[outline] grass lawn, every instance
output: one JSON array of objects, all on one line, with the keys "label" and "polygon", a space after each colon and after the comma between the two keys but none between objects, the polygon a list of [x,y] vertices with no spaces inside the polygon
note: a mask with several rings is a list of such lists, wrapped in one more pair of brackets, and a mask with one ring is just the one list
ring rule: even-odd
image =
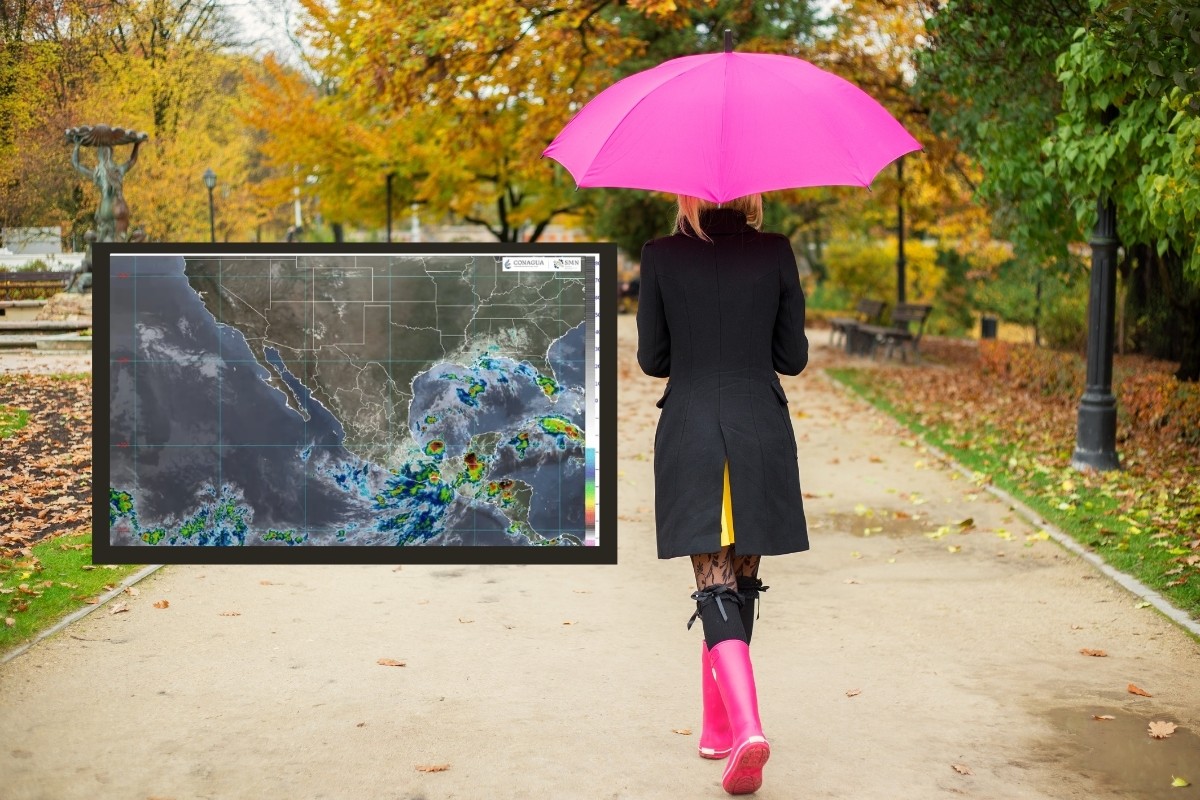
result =
[{"label": "grass lawn", "polygon": [[92,565],[90,534],[77,533],[40,541],[29,548],[31,554],[0,558],[0,592],[3,596],[5,623],[0,629],[0,651],[6,651],[24,642],[70,613],[88,604],[129,575],[142,568],[138,565]]},{"label": "grass lawn", "polygon": [[1195,548],[1200,519],[1194,475],[1176,475],[1174,482],[1136,468],[1109,473],[1080,473],[1069,466],[1071,442],[1048,440],[1014,424],[1011,429],[1001,426],[994,418],[956,410],[954,400],[947,400],[932,414],[928,392],[920,402],[911,402],[906,389],[883,372],[866,369],[828,369],[830,376],[897,420],[932,445],[1027,504],[1055,526],[1101,556],[1115,568],[1132,575],[1159,592],[1195,619],[1200,619],[1200,549]]},{"label": "grass lawn", "polygon": [[28,414],[24,409],[0,405],[0,439],[12,434],[24,427],[27,423],[28,419]]},{"label": "grass lawn", "polygon": [[92,564],[88,501],[90,496],[91,376],[87,372],[47,376],[0,376],[0,467],[0,651],[6,651],[30,639],[71,612],[95,602],[98,596],[140,568],[136,565],[105,566]]}]

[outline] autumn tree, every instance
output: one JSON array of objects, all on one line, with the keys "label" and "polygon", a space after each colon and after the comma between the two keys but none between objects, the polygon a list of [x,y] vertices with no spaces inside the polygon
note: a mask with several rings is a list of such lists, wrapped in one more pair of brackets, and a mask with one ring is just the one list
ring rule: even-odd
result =
[{"label": "autumn tree", "polygon": [[[472,3],[348,0],[336,3],[302,0],[308,16],[300,31],[310,91],[303,97],[295,80],[275,71],[271,85],[257,89],[256,123],[280,144],[271,147],[272,158],[278,165],[295,164],[319,176],[322,202],[337,208],[341,217],[376,224],[382,219],[383,175],[396,173],[402,199],[424,203],[432,215],[447,215],[486,227],[499,240],[535,239],[556,215],[579,209],[582,199],[573,184],[539,154],[577,109],[612,80],[615,68],[646,46],[622,28],[615,16],[652,18],[669,27],[688,3],[638,1],[620,5],[609,0],[512,3],[499,0]],[[330,135],[340,143],[337,150],[328,150]],[[300,105],[287,109],[283,97]]]},{"label": "autumn tree", "polygon": [[[84,79],[91,55],[80,39],[87,20],[82,8],[71,2],[53,3],[48,0],[8,0],[0,5],[0,226],[19,226],[59,220],[73,214],[73,173],[62,158],[62,132],[70,123],[69,106]],[[66,167],[56,170],[48,167],[56,159]]]},{"label": "autumn tree", "polygon": [[[957,137],[982,165],[986,177],[979,188],[1023,256],[1046,268],[1066,262],[1067,244],[1084,240],[1094,220],[1096,197],[1113,197],[1124,254],[1120,267],[1128,292],[1129,337],[1149,354],[1180,361],[1179,378],[1200,379],[1200,257],[1196,251],[1195,223],[1200,205],[1196,149],[1196,34],[1200,10],[1171,0],[1135,4],[1122,2],[1039,2],[1009,5],[957,0],[930,6],[930,43],[921,60],[921,79],[940,126]],[[1110,109],[1117,115],[1110,125],[1101,121]],[[1013,86],[1021,87],[1021,102],[1013,102]]]},{"label": "autumn tree", "polygon": [[97,197],[88,183],[70,168],[63,130],[74,125],[104,123],[147,131],[151,138],[140,150],[137,170],[124,189],[132,210],[132,222],[155,240],[208,239],[208,208],[201,175],[209,166],[218,174],[216,227],[220,238],[248,238],[263,213],[248,188],[260,177],[251,132],[229,113],[241,104],[243,67],[256,69],[252,56],[235,50],[236,40],[217,0],[122,0],[100,3],[68,2],[40,3],[29,0],[22,15],[5,18],[5,41],[19,41],[21,49],[6,47],[6,54],[23,53],[25,61],[10,57],[0,75],[0,104],[22,112],[5,115],[0,151],[7,147],[7,157],[0,159],[0,211],[6,224],[64,223],[78,244],[90,224]]},{"label": "autumn tree", "polygon": [[[718,52],[723,48],[723,31],[731,30],[737,51],[781,53],[795,55],[813,50],[818,14],[807,0],[778,0],[754,3],[726,0],[691,6],[666,25],[659,18],[624,14],[619,7],[608,11],[617,25],[645,44],[645,48],[614,68],[613,81],[680,56]],[[659,193],[624,189],[590,189],[588,195],[596,210],[590,217],[590,230],[598,237],[616,242],[625,252],[636,258],[646,240],[670,233],[675,209],[673,197]],[[785,203],[768,204],[765,210],[770,228],[797,237],[817,229],[822,211],[833,202],[817,193],[805,195],[790,193]],[[679,131],[680,146],[687,147],[688,131]]]}]

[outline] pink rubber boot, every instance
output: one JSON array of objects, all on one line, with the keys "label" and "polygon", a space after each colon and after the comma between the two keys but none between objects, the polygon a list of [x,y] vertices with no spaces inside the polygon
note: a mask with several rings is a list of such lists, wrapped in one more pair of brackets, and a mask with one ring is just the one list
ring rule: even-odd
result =
[{"label": "pink rubber boot", "polygon": [[762,769],[770,755],[770,747],[763,734],[758,711],[756,692],[748,645],[741,640],[725,640],[714,646],[709,652],[715,678],[727,712],[732,736],[732,750],[722,778],[723,788],[731,795],[755,793],[762,783]]},{"label": "pink rubber boot", "polygon": [[720,692],[714,679],[707,644],[702,639],[702,691],[703,705],[702,728],[699,744],[699,756],[708,759],[722,759],[727,757],[731,750],[731,735],[728,718]]}]

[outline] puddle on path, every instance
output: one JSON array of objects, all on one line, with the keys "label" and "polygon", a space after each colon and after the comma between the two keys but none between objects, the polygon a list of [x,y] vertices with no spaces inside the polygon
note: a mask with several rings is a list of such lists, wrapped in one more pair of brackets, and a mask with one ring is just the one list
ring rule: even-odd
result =
[{"label": "puddle on path", "polygon": [[[1098,797],[1136,798],[1140,800],[1197,800],[1200,796],[1200,736],[1193,730],[1178,727],[1169,738],[1158,740],[1151,738],[1146,731],[1151,720],[1176,721],[1170,714],[1146,715],[1115,707],[1097,706],[1091,707],[1055,708],[1044,713],[1060,734],[1040,756],[1052,755],[1071,771],[1094,780],[1101,792]],[[1192,783],[1186,787],[1172,787],[1172,776],[1181,776]],[[1113,715],[1115,720],[1093,721],[1092,715]]]},{"label": "puddle on path", "polygon": [[922,515],[920,519],[909,517],[896,518],[894,509],[874,509],[872,516],[858,514],[851,512],[837,512],[810,516],[808,527],[847,533],[860,537],[875,536],[887,536],[897,538],[925,533],[937,530],[938,526]]}]

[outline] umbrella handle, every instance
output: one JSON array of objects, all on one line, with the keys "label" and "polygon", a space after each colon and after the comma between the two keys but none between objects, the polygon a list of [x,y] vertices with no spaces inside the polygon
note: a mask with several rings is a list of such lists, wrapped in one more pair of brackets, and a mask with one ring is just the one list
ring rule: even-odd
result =
[{"label": "umbrella handle", "polygon": [[724,53],[731,53],[733,50],[733,37],[731,29],[724,29]]}]

